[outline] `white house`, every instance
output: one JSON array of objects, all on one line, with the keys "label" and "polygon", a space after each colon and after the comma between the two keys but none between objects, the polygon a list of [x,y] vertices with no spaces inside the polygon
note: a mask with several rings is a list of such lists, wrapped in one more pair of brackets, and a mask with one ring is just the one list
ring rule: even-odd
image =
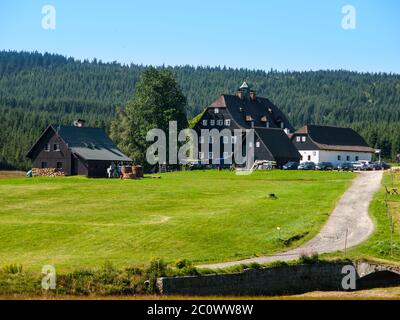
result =
[{"label": "white house", "polygon": [[306,125],[295,132],[291,138],[293,143],[298,150],[302,157],[300,162],[331,162],[335,165],[345,162],[350,162],[362,160],[371,161],[372,155],[375,151],[373,148],[369,147],[365,140],[356,132],[350,128],[345,128],[330,126]]}]

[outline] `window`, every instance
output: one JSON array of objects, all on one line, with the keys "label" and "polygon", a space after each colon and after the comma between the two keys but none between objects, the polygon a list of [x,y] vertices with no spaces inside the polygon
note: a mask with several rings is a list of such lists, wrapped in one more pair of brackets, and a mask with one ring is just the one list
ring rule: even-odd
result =
[{"label": "window", "polygon": [[225,123],[226,126],[230,126],[231,122],[231,120],[230,119],[226,119],[225,122]]},{"label": "window", "polygon": [[63,163],[61,162],[57,162],[57,169],[62,169],[63,167]]},{"label": "window", "polygon": [[207,126],[208,121],[206,119],[202,121],[203,126]]},{"label": "window", "polygon": [[219,108],[214,108],[214,112],[215,114],[219,113]]},{"label": "window", "polygon": [[50,144],[46,144],[44,147],[44,151],[49,152],[50,150]]},{"label": "window", "polygon": [[355,161],[359,161],[359,156],[355,156]]},{"label": "window", "polygon": [[348,156],[350,155],[346,156],[346,161],[350,161],[350,156]]},{"label": "window", "polygon": [[236,136],[232,136],[232,143],[235,144],[236,144],[237,140],[237,137]]},{"label": "window", "polygon": [[229,142],[229,137],[227,136],[223,136],[223,142],[224,144],[228,144]]},{"label": "window", "polygon": [[338,162],[339,161],[341,161],[341,156],[339,154],[337,157]]},{"label": "window", "polygon": [[308,162],[309,161],[311,160],[311,156],[309,154],[307,158],[308,158]]},{"label": "window", "polygon": [[58,145],[57,143],[53,145],[53,150],[56,151],[60,151],[59,143]]},{"label": "window", "polygon": [[302,138],[302,142],[306,142],[306,137],[304,135]]},{"label": "window", "polygon": [[222,126],[223,124],[223,120],[217,120],[217,124],[218,126]]},{"label": "window", "polygon": [[256,147],[259,148],[260,146],[260,142],[258,140],[256,143]]},{"label": "window", "polygon": [[47,168],[47,162],[42,162],[41,164],[41,168]]},{"label": "window", "polygon": [[215,125],[215,120],[210,120],[210,125],[213,126]]},{"label": "window", "polygon": [[213,152],[209,152],[208,155],[209,159],[213,159]]},{"label": "window", "polygon": [[301,141],[301,137],[299,136],[296,137],[296,142],[300,142]]}]

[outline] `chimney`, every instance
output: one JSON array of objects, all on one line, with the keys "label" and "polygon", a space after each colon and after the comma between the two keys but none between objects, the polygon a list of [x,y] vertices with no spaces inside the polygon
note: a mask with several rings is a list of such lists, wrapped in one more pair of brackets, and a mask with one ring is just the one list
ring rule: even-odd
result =
[{"label": "chimney", "polygon": [[78,119],[74,121],[74,126],[77,127],[84,127],[86,121],[82,119]]},{"label": "chimney", "polygon": [[250,90],[249,94],[250,96],[250,100],[252,101],[256,101],[256,92],[254,90]]}]

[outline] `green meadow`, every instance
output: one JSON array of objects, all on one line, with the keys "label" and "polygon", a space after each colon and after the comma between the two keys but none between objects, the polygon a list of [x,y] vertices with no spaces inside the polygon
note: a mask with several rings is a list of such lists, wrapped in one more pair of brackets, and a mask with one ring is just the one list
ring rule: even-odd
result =
[{"label": "green meadow", "polygon": [[[247,176],[240,176],[228,171],[201,171],[166,173],[161,175],[161,179],[145,178],[141,180],[91,179],[80,177],[52,178],[0,178],[0,265],[21,264],[25,270],[40,271],[43,265],[52,264],[61,272],[101,266],[107,261],[118,267],[147,265],[151,259],[161,258],[170,263],[184,258],[196,263],[228,261],[277,252],[298,246],[313,237],[323,225],[340,197],[355,177],[354,173],[278,171],[257,172]],[[276,195],[275,199],[267,196],[272,193]]]},{"label": "green meadow", "polygon": [[[386,193],[385,186],[389,189],[394,188],[400,189],[400,173],[396,173],[386,172],[384,175],[381,188],[375,195],[369,207],[370,215],[374,222],[375,228],[373,235],[366,241],[353,248],[347,253],[347,257],[356,260],[362,259],[379,262],[399,264],[400,260],[400,195]],[[327,254],[326,257],[335,256],[343,257],[343,253]]]}]

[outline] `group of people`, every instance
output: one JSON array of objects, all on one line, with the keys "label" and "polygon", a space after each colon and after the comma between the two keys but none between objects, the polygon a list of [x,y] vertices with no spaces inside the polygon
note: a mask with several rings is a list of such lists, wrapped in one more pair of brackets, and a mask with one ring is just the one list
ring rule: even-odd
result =
[{"label": "group of people", "polygon": [[107,172],[108,178],[119,178],[122,174],[122,163],[120,162],[117,164],[116,164],[113,162],[112,161],[110,165],[107,169]]}]

